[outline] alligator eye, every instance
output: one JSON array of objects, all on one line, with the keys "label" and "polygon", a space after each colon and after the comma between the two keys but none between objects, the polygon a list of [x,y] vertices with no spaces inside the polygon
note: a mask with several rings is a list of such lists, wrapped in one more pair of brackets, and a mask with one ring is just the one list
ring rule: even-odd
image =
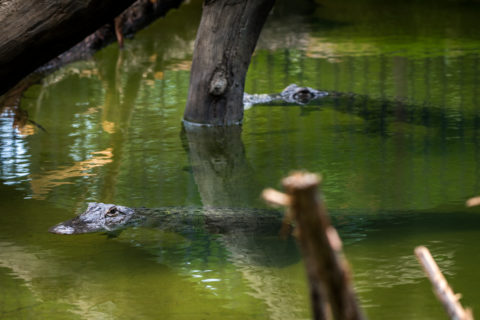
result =
[{"label": "alligator eye", "polygon": [[115,207],[110,208],[107,212],[106,215],[107,216],[114,216],[118,215],[119,212],[117,208]]}]

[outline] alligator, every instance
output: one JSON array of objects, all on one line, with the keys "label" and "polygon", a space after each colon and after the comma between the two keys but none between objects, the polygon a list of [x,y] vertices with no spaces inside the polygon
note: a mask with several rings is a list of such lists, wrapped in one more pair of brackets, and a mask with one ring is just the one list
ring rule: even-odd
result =
[{"label": "alligator", "polygon": [[[383,96],[372,96],[350,92],[330,91],[323,91],[291,84],[280,93],[268,94],[252,94],[244,93],[244,109],[248,109],[254,106],[271,107],[300,106],[302,116],[314,111],[320,111],[326,108],[332,108],[337,112],[352,114],[365,120],[365,133],[371,133],[388,134],[388,125],[393,122],[405,122],[409,124],[427,126],[425,127],[444,126],[451,122],[453,110],[439,106],[433,105],[428,100],[421,102],[414,99],[390,98]],[[472,112],[464,111],[463,118],[477,117]]]},{"label": "alligator", "polygon": [[[289,235],[280,239],[283,213],[273,209],[233,208],[168,207],[156,208],[133,208],[117,205],[91,202],[83,213],[74,218],[58,224],[48,230],[53,233],[64,235],[76,235],[90,233],[102,233],[121,242],[127,239],[129,244],[151,250],[150,245],[145,245],[142,241],[144,233],[148,234],[148,229],[154,229],[166,233],[175,233],[187,239],[209,239],[208,241],[219,243],[228,253],[229,259],[237,265],[242,266],[262,265],[281,266],[289,265],[298,261],[300,257],[293,238]],[[184,252],[188,259],[200,259],[205,252],[205,240],[189,242],[186,249],[180,243],[178,248],[171,248],[160,241],[154,249],[154,255],[158,255],[163,252],[170,252],[161,258],[169,260],[179,252]],[[178,262],[171,261],[167,263],[178,264]],[[184,258],[178,257],[182,262]]]},{"label": "alligator", "polygon": [[152,209],[148,208],[131,208],[119,205],[91,202],[83,213],[74,218],[58,224],[50,228],[50,232],[58,234],[77,234],[97,232],[114,232],[132,226],[149,226],[165,230],[180,232],[191,229],[203,228],[212,233],[257,232],[274,234],[278,233],[282,225],[282,213],[276,210],[270,209],[236,208],[222,208],[168,207]]},{"label": "alligator", "polygon": [[289,84],[281,93],[275,94],[252,94],[244,93],[243,101],[244,105],[247,109],[253,105],[258,104],[263,104],[275,102],[280,102],[292,104],[305,105],[309,103],[310,101],[320,99],[329,95],[329,93],[325,91],[321,91],[308,87],[301,87],[295,84]]}]

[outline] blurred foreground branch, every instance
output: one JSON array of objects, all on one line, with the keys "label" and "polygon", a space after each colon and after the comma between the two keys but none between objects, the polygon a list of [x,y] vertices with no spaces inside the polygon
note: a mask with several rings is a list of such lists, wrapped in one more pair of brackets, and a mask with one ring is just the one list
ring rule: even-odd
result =
[{"label": "blurred foreground branch", "polygon": [[464,309],[459,301],[461,295],[455,294],[448,284],[435,261],[427,248],[423,246],[418,246],[415,251],[417,258],[424,269],[433,286],[436,295],[443,305],[452,320],[473,320],[473,316],[470,309]]},{"label": "blurred foreground branch", "polygon": [[335,229],[331,224],[324,204],[319,195],[318,188],[320,181],[318,176],[310,173],[296,172],[283,180],[283,185],[287,193],[285,195],[271,189],[266,189],[263,193],[264,200],[279,205],[288,205],[289,216],[286,217],[286,221],[293,220],[296,225],[297,240],[301,248],[305,263],[310,289],[310,295],[314,319],[330,319],[332,315],[336,319],[364,319],[353,288],[348,264],[342,253],[342,243]]}]

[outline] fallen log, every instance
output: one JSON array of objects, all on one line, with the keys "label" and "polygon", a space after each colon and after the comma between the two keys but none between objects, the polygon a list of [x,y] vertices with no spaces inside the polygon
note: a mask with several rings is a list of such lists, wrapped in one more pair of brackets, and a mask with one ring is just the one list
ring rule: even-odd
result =
[{"label": "fallen log", "polygon": [[[5,108],[20,110],[20,103],[23,92],[28,89],[31,85],[35,84],[42,80],[47,75],[72,62],[89,58],[100,49],[118,39],[120,47],[124,36],[131,36],[151,23],[160,17],[164,16],[170,9],[177,8],[184,0],[138,0],[115,18],[115,27],[110,23],[105,24],[86,37],[81,41],[58,56],[54,57],[46,63],[29,74],[16,84],[12,84],[10,89],[0,98],[0,109]],[[10,87],[3,82],[0,82],[0,96],[4,89]],[[0,17],[3,12],[0,5]],[[0,63],[3,61],[0,55]],[[2,46],[0,43],[0,54]]]},{"label": "fallen log", "polygon": [[111,21],[136,0],[87,0],[83,1],[63,0],[56,1],[14,0],[9,0],[0,3],[0,20],[2,24],[2,31],[0,35],[0,94],[2,94],[21,79],[40,66],[71,47],[103,25],[107,21]]},{"label": "fallen log", "polygon": [[324,204],[319,195],[318,190],[320,179],[314,174],[309,173],[297,172],[284,179],[283,184],[287,195],[268,189],[264,191],[263,198],[269,202],[280,205],[288,205],[286,223],[290,220],[295,221],[297,239],[304,258],[310,290],[310,295],[314,319],[330,319],[332,315],[337,320],[353,320],[364,319],[351,282],[351,276],[347,262],[342,253],[342,243],[335,228],[331,224]]}]

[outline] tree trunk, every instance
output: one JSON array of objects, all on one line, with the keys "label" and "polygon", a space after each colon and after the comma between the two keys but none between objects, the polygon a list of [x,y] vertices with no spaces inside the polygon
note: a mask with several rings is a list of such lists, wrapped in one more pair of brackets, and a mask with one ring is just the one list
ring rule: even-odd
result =
[{"label": "tree trunk", "polygon": [[[49,74],[66,65],[72,62],[92,57],[95,52],[115,41],[115,37],[112,24],[107,23],[85,38],[74,46],[35,70],[16,84],[0,97],[0,111],[4,108],[9,108],[17,114],[22,114],[20,103],[23,92]],[[164,16],[170,9],[177,8],[184,0],[164,0],[160,1],[144,0],[136,0],[135,3],[128,8],[121,14],[115,18],[119,23],[115,26],[121,37],[127,36],[131,36],[151,23],[158,18]],[[32,122],[28,117],[27,121]]]},{"label": "tree trunk", "polygon": [[183,120],[195,123],[220,126],[242,123],[243,115],[243,97],[246,72],[259,35],[268,14],[274,4],[274,0],[205,0],[202,16],[195,44],[188,98]]},{"label": "tree trunk", "polygon": [[0,95],[4,93],[17,82],[43,64],[71,47],[93,32],[107,22],[111,21],[136,0],[87,0],[83,1],[65,0],[51,1],[21,0],[7,0],[0,3],[0,19],[2,26],[2,31],[0,35]]}]

